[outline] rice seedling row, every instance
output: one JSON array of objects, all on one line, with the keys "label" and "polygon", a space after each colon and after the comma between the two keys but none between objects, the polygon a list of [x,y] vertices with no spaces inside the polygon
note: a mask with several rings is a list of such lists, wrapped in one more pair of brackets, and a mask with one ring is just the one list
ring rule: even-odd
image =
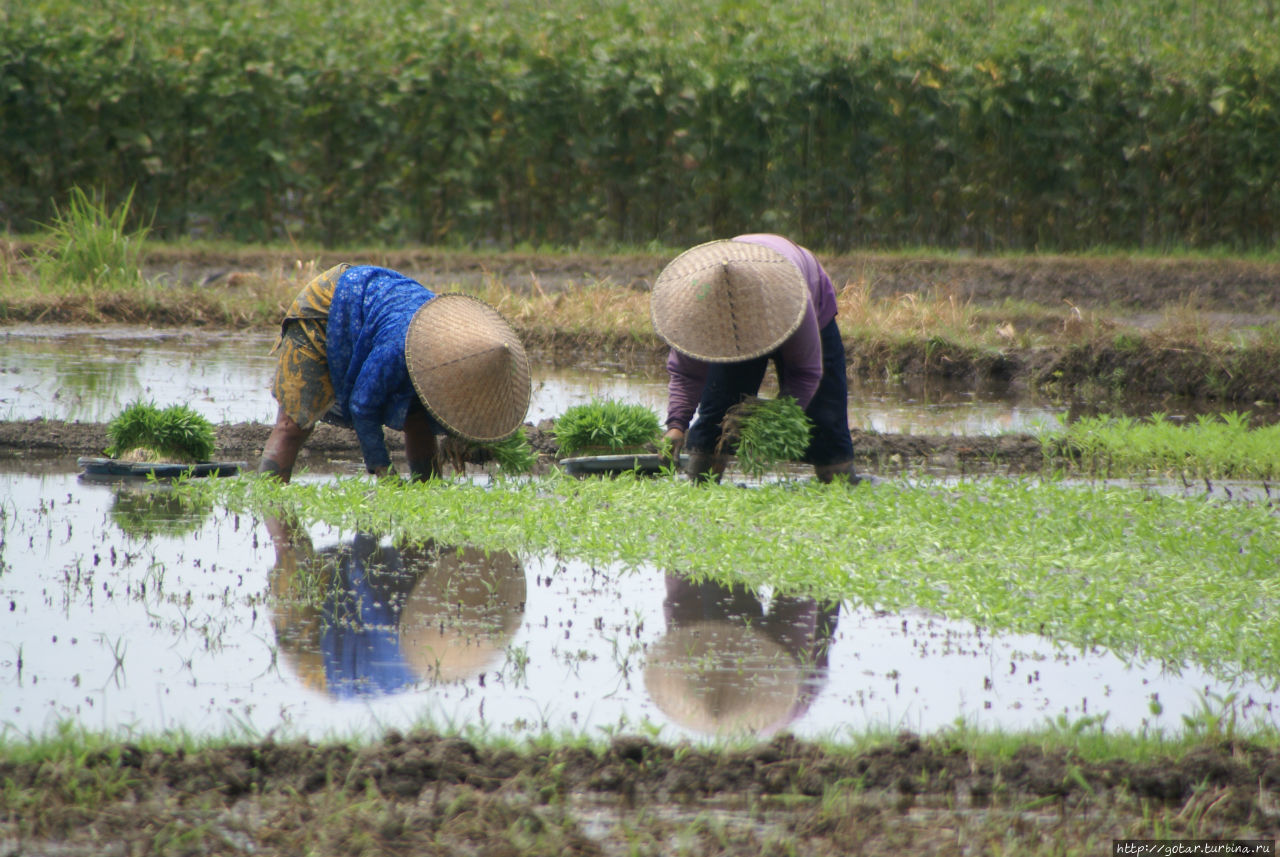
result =
[{"label": "rice seedling row", "polygon": [[746,490],[733,486],[691,486],[666,480],[581,481],[556,477],[479,486],[468,483],[370,489],[367,481],[349,480],[283,489],[257,479],[204,487],[233,508],[284,510],[347,532],[373,528],[398,541],[439,540],[505,550],[545,552],[595,563],[647,564],[700,578],[893,610],[917,609],[999,630],[1044,634],[1070,647],[1103,646],[1123,657],[1155,659],[1171,667],[1192,662],[1220,675],[1254,674],[1280,681],[1280,640],[1269,619],[1280,606],[1280,520],[1271,502],[1222,502],[1171,496],[1148,490],[1018,480],[905,481],[849,491],[799,483],[768,484]]}]

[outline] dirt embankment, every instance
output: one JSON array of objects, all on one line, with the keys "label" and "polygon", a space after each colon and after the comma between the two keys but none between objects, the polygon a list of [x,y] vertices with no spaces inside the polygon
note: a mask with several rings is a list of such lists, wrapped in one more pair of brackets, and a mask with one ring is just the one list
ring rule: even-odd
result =
[{"label": "dirt embankment", "polygon": [[[590,855],[665,854],[713,855],[1104,854],[1115,839],[1134,838],[1253,838],[1275,835],[1280,762],[1276,751],[1218,740],[1175,760],[1088,762],[1067,753],[1026,746],[1004,759],[978,758],[942,739],[922,740],[908,733],[863,752],[830,751],[785,737],[746,748],[720,751],[658,745],[641,738],[619,738],[600,750],[572,747],[525,750],[481,747],[460,738],[394,733],[373,746],[258,743],[183,752],[152,751],[127,743],[66,764],[0,761],[0,773],[12,811],[0,817],[0,845],[18,843],[16,853],[73,855],[150,853]],[[106,796],[89,814],[69,797],[92,787]]]},{"label": "dirt embankment", "polygon": [[[1225,259],[1097,258],[1046,256],[1012,258],[954,257],[906,257],[872,253],[818,254],[838,289],[846,283],[868,283],[873,297],[883,298],[940,291],[977,304],[999,304],[1010,300],[1061,308],[1065,303],[1084,309],[1119,309],[1145,313],[1176,305],[1261,317],[1280,315],[1280,263]],[[553,291],[567,283],[606,283],[647,290],[670,257],[652,254],[601,255],[387,251],[362,259],[332,256],[316,260],[323,265],[346,260],[379,264],[407,272],[429,285],[467,284],[493,279],[517,289]],[[183,251],[151,253],[150,272],[173,281],[214,285],[237,275],[286,270],[300,261],[296,253],[258,252],[229,255]]]},{"label": "dirt embankment", "polygon": [[[855,456],[861,467],[879,472],[933,468],[954,472],[981,471],[996,467],[1012,472],[1035,472],[1048,464],[1040,442],[1030,435],[969,436],[880,434],[854,431]],[[107,443],[106,424],[37,419],[0,423],[0,462],[34,464],[83,456],[99,457]],[[322,423],[302,451],[298,465],[321,471],[359,464],[361,452],[353,431]],[[255,467],[271,427],[263,424],[240,423],[215,426],[218,461],[241,461]],[[548,420],[537,426],[526,425],[526,432],[544,470],[561,457]],[[480,450],[455,449],[454,453],[465,463],[482,464],[488,457]],[[387,447],[396,455],[403,451],[403,436],[398,432],[386,431]]]},{"label": "dirt embankment", "polygon": [[[1280,402],[1280,334],[1255,334],[1280,324],[1280,263],[1197,259],[1030,257],[1017,259],[906,257],[867,254],[821,257],[838,289],[849,283],[864,286],[872,299],[953,301],[969,309],[971,323],[1005,337],[997,348],[952,342],[929,331],[846,340],[851,377],[916,381],[939,379],[994,390],[1033,390],[1066,398],[1116,396],[1135,389],[1147,396],[1197,399],[1239,411],[1259,401]],[[265,325],[261,301],[252,309],[236,305],[237,295],[264,281],[292,280],[300,264],[363,261],[394,267],[441,291],[495,280],[516,291],[552,293],[570,284],[603,283],[630,289],[646,290],[669,258],[645,253],[608,256],[407,251],[301,259],[279,251],[216,254],[162,249],[150,255],[147,272],[154,282],[189,285],[195,289],[148,295],[110,294],[89,303],[71,296],[29,296],[18,302],[0,301],[2,313],[11,323],[104,321],[165,326]],[[540,358],[556,364],[586,362],[597,356],[634,365],[657,365],[664,348],[656,337],[619,336],[611,331],[562,333],[540,328],[520,331]]]}]

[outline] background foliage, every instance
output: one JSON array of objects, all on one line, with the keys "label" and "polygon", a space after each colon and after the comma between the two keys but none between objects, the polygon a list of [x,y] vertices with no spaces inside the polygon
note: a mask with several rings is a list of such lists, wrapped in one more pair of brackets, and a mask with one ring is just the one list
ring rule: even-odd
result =
[{"label": "background foliage", "polygon": [[129,194],[157,237],[206,236],[245,241],[309,240],[332,246],[374,241],[464,245],[681,245],[746,230],[779,230],[821,249],[925,245],[983,250],[1188,247],[1271,248],[1280,236],[1280,30],[1274,1],[1073,0],[1041,6],[1027,0],[720,2],[581,0],[546,5],[529,0],[351,4],[320,0],[193,0],[187,3],[6,1],[0,9],[0,224],[19,233],[49,221],[74,187],[90,189],[112,207]]}]

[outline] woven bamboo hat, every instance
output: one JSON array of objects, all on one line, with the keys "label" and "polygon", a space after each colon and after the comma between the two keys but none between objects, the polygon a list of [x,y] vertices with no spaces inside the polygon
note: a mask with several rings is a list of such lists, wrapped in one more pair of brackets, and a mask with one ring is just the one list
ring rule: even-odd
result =
[{"label": "woven bamboo hat", "polygon": [[808,290],[802,274],[795,264],[771,248],[744,242],[720,240],[697,245],[681,254],[666,266],[655,282],[651,297],[651,313],[656,332],[673,348],[696,359],[711,362],[734,362],[761,356],[777,348],[801,323],[808,302]]},{"label": "woven bamboo hat", "polygon": [[524,347],[506,320],[486,302],[460,294],[443,294],[430,299],[415,313],[408,326],[405,351],[409,374],[416,391],[430,413],[447,430],[466,440],[486,443],[500,441],[514,433],[524,421],[531,395],[530,366]]}]

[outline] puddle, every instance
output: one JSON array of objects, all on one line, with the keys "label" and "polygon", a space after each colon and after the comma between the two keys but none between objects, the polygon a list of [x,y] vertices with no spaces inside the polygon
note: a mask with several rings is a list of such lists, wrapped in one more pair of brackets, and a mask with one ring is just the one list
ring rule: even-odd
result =
[{"label": "puddle", "polygon": [[926,732],[952,725],[960,716],[984,728],[1036,728],[1063,715],[1070,720],[1104,716],[1109,730],[1181,729],[1183,716],[1201,713],[1205,700],[1235,694],[1239,725],[1275,722],[1280,692],[1256,682],[1228,686],[1193,668],[1174,675],[1150,664],[1127,665],[1106,652],[1066,650],[1035,636],[1001,635],[924,614],[888,614],[771,595],[758,599],[712,586],[694,586],[660,569],[596,567],[546,556],[482,555],[442,545],[406,551],[357,535],[312,528],[293,541],[268,522],[183,503],[155,486],[84,483],[74,474],[0,475],[0,731],[41,735],[63,718],[92,729],[138,731],[177,729],[195,735],[372,735],[424,721],[518,736],[546,731],[594,735],[653,727],[663,739],[700,738],[726,729],[764,735],[782,728],[815,739],[877,726]]}]

